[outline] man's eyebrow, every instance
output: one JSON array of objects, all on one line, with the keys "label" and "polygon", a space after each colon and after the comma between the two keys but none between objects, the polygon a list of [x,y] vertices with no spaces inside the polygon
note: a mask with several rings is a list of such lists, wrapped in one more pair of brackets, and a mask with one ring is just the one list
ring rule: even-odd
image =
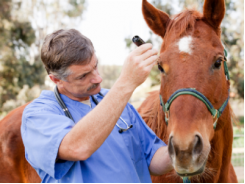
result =
[{"label": "man's eyebrow", "polygon": [[[80,75],[75,78],[75,79],[79,79],[80,78],[87,74],[88,74],[93,70],[89,71]],[[98,58],[96,64],[93,68],[96,68],[98,64]]]},{"label": "man's eyebrow", "polygon": [[87,74],[91,72],[86,72],[88,73],[84,73],[76,77],[75,79],[77,79],[81,78]]}]

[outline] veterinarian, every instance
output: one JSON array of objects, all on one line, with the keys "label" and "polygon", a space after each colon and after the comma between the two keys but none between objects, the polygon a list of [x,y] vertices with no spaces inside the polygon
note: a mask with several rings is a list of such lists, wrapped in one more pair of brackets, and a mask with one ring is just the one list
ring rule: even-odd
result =
[{"label": "veterinarian", "polygon": [[127,103],[136,87],[143,83],[148,76],[157,59],[157,50],[152,49],[152,45],[148,43],[141,46],[132,51],[126,59],[120,76],[110,90],[102,89],[100,85],[102,81],[98,71],[98,60],[92,42],[76,30],[72,29],[68,30],[59,30],[47,36],[46,37],[41,50],[41,58],[51,80],[56,84],[61,99],[67,107],[72,118],[67,117],[58,102],[53,91],[42,91],[41,95],[27,106],[24,111],[22,118],[21,132],[23,141],[25,148],[25,156],[27,160],[38,173],[43,182],[98,182],[96,183],[109,182],[133,183],[140,182],[151,182],[150,174],[161,175],[173,169],[170,160],[166,146],[145,123],[133,106]]}]

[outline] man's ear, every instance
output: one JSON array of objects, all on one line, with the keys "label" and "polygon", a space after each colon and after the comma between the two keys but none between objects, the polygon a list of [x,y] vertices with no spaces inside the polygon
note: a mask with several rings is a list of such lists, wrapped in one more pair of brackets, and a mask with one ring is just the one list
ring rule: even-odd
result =
[{"label": "man's ear", "polygon": [[49,74],[49,77],[57,86],[60,82],[61,84],[61,80],[57,78],[52,74]]},{"label": "man's ear", "polygon": [[219,29],[221,23],[224,17],[225,13],[225,0],[205,0],[203,8],[203,15],[205,20],[215,29]]},{"label": "man's ear", "polygon": [[163,38],[166,32],[167,27],[168,23],[170,20],[169,15],[164,12],[160,10],[157,9],[149,3],[148,4],[147,0],[143,0],[142,3],[142,12],[145,20],[151,30],[156,34],[162,37]]}]

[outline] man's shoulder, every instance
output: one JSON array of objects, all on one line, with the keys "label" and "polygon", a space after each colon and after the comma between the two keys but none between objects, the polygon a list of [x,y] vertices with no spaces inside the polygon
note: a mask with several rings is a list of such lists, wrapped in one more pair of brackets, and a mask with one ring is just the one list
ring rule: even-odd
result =
[{"label": "man's shoulder", "polygon": [[24,110],[23,115],[26,115],[32,113],[36,113],[40,111],[43,111],[48,110],[46,111],[54,110],[58,112],[59,112],[61,108],[59,106],[55,98],[53,91],[43,90],[40,95],[39,97],[34,100],[29,104],[26,106]]}]

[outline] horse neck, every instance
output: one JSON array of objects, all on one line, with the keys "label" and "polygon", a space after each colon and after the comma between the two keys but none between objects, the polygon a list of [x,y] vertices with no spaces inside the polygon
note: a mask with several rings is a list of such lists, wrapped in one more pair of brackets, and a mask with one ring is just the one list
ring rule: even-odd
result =
[{"label": "horse neck", "polygon": [[220,145],[217,147],[222,147],[221,142],[222,144],[221,140],[225,141],[224,142],[224,148],[225,150],[230,149],[231,152],[232,148],[233,134],[233,129],[231,119],[234,118],[234,114],[232,112],[232,108],[231,110],[230,104],[228,104],[222,115],[219,119],[217,123],[217,130],[215,130],[213,140],[212,138],[212,142],[211,140],[212,145]]},{"label": "horse neck", "polygon": [[[212,140],[211,141],[211,150],[209,156],[208,163],[209,167],[214,169],[217,173],[216,177],[217,177],[214,182],[222,182],[227,181],[227,180],[229,176],[229,172],[231,160],[232,152],[233,132],[232,124],[231,119],[234,115],[230,106],[230,104],[228,104],[221,117],[219,118],[217,126],[218,130],[215,130],[214,136]],[[221,126],[220,129],[218,126]]]}]

